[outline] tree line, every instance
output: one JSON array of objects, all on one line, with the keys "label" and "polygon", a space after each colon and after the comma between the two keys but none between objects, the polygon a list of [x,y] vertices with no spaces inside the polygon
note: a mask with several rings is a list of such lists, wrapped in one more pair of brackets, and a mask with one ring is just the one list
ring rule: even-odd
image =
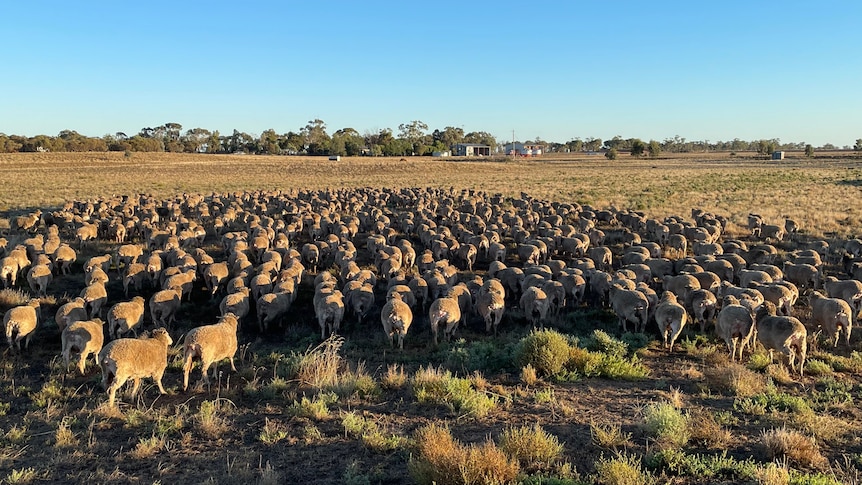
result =
[{"label": "tree line", "polygon": [[[199,127],[184,130],[181,124],[172,122],[154,127],[144,127],[137,133],[130,136],[122,132],[96,137],[89,137],[72,130],[63,130],[57,136],[39,135],[30,137],[0,133],[0,152],[27,152],[50,151],[54,152],[115,151],[141,152],[231,153],[282,155],[400,156],[423,155],[449,151],[455,144],[468,143],[488,145],[494,154],[501,143],[490,133],[482,131],[464,132],[463,128],[450,126],[430,131],[428,125],[418,119],[399,125],[396,133],[390,127],[360,134],[355,128],[341,128],[330,134],[324,120],[314,119],[298,130],[280,134],[270,128],[257,135],[235,130],[229,135]],[[565,143],[544,141],[539,138],[524,141],[523,144],[544,146],[544,152],[607,152],[657,156],[662,152],[677,153],[717,151],[754,151],[765,155],[777,150],[805,150],[806,154],[813,154],[814,147],[804,142],[784,143],[777,139],[747,141],[736,138],[729,141],[690,140],[677,136],[660,141],[652,140],[645,142],[637,138],[614,137],[610,139],[576,137]],[[835,145],[825,144],[817,149],[836,149]],[[852,148],[862,151],[862,138]]]}]

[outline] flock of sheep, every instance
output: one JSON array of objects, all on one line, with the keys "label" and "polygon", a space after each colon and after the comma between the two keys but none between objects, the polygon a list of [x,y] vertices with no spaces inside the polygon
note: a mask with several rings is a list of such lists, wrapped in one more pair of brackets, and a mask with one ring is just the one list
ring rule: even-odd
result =
[{"label": "flock of sheep", "polygon": [[[525,194],[515,199],[468,190],[405,188],[189,195],[161,201],[146,195],[69,203],[55,211],[34,213],[11,219],[8,238],[0,240],[0,278],[4,287],[15,287],[23,275],[34,297],[47,296],[56,278],[83,278],[80,295],[57,308],[54,318],[61,335],[62,355],[67,367],[75,360],[82,375],[91,354],[101,371],[111,407],[121,386],[131,378],[135,395],[143,378],[153,378],[160,391],[173,331],[182,302],[220,301],[218,322],[190,329],[183,338],[185,391],[195,358],[201,360],[203,381],[212,365],[229,358],[233,371],[238,331],[267,333],[288,319],[301,286],[313,284],[313,309],[323,338],[338,331],[345,318],[360,323],[377,316],[391,345],[401,348],[413,321],[426,323],[435,345],[441,331],[446,340],[473,318],[483,321],[485,332],[496,334],[506,311],[510,321],[540,328],[582,305],[611,309],[624,331],[652,332],[655,327],[669,351],[685,325],[696,322],[701,332],[714,331],[727,345],[733,360],[742,360],[756,341],[787,356],[791,368],[803,373],[810,330],[822,329],[836,346],[842,332],[847,346],[862,303],[862,241],[853,238],[837,248],[816,240],[792,252],[780,252],[773,244],[788,246],[787,237],[799,240],[797,224],[770,225],[752,213],[744,240],[725,237],[726,221],[719,216],[693,209],[690,218],[674,215],[658,221],[631,210],[597,210],[587,206],[534,199]],[[41,319],[40,300],[6,310],[3,320],[8,347],[27,348]],[[77,273],[77,252],[95,252],[94,240],[116,249],[88,258]],[[108,298],[112,272],[122,281],[122,297]],[[804,314],[801,302],[809,302],[811,317],[806,326],[791,313]],[[148,315],[154,329],[140,334]],[[828,256],[832,265],[829,277],[823,260]]]}]

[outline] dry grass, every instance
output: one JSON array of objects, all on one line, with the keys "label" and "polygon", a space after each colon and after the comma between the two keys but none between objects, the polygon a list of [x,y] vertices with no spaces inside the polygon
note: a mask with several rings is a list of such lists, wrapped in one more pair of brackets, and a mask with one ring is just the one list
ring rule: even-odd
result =
[{"label": "dry grass", "polygon": [[300,359],[297,371],[297,379],[310,386],[319,389],[337,384],[339,380],[339,375],[343,365],[340,350],[344,342],[343,337],[333,335],[316,347],[305,353]]},{"label": "dry grass", "polygon": [[729,430],[721,426],[717,420],[714,412],[704,408],[700,408],[690,412],[688,423],[688,430],[693,440],[703,445],[709,449],[727,449],[734,437]]},{"label": "dry grass", "polygon": [[719,367],[711,367],[704,370],[707,385],[710,389],[734,396],[743,397],[751,396],[763,392],[766,388],[766,379],[761,375],[750,370],[741,364],[733,363],[729,363]]},{"label": "dry grass", "polygon": [[590,422],[590,430],[592,443],[600,448],[616,450],[617,448],[630,446],[631,442],[631,433],[624,433],[618,423],[603,424]]},{"label": "dry grass", "polygon": [[828,465],[828,461],[821,453],[814,440],[797,431],[785,428],[779,428],[763,432],[761,436],[764,446],[772,459],[785,457],[793,463],[804,468],[823,468]]},{"label": "dry grass", "polygon": [[694,207],[728,216],[731,233],[742,233],[748,214],[755,207],[769,222],[782,222],[784,217],[794,218],[813,234],[851,234],[862,222],[862,206],[836,203],[858,197],[859,161],[854,159],[791,159],[779,162],[732,158],[726,153],[680,155],[672,159],[626,159],[608,167],[605,160],[587,157],[505,162],[473,161],[447,162],[425,157],[395,158],[344,158],[336,166],[322,157],[244,156],[159,153],[135,153],[127,160],[122,153],[25,153],[0,155],[6,185],[0,197],[0,211],[58,206],[67,200],[93,199],[109,194],[150,193],[159,198],[184,192],[203,193],[286,187],[317,189],[329,187],[383,187],[416,185],[441,187],[464,186],[505,195],[518,195],[526,186],[531,196],[549,199],[644,210],[649,218],[687,213]]},{"label": "dry grass", "polygon": [[555,436],[544,431],[540,425],[511,428],[506,428],[499,439],[499,448],[509,456],[517,460],[521,466],[528,471],[549,470],[556,462],[560,460],[563,452],[563,446]]},{"label": "dry grass", "polygon": [[391,364],[387,368],[386,372],[380,379],[381,386],[387,389],[397,389],[401,388],[406,384],[408,376],[404,370],[403,365]]},{"label": "dry grass", "polygon": [[482,484],[504,484],[513,482],[518,475],[519,469],[517,460],[510,458],[490,440],[480,444],[463,445],[453,438],[448,428],[432,424],[419,429],[414,436],[417,452],[409,464],[410,475],[420,484],[453,485]]}]

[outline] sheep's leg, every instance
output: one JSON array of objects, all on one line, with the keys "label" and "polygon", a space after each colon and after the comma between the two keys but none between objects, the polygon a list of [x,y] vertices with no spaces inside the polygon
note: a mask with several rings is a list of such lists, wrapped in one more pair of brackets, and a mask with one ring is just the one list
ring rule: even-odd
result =
[{"label": "sheep's leg", "polygon": [[193,354],[187,351],[183,368],[184,375],[183,380],[183,389],[185,392],[188,388],[189,378],[190,373],[193,363]]},{"label": "sheep's leg", "polygon": [[130,397],[134,398],[138,393],[140,389],[141,379],[140,377],[137,377],[133,378],[133,387],[131,392]]},{"label": "sheep's leg", "polygon": [[[114,407],[117,390],[121,388],[124,383],[125,385],[125,379],[117,379],[115,375],[113,382],[108,386],[107,390],[109,398],[108,403],[110,407]],[[104,377],[103,382],[104,384]]]}]

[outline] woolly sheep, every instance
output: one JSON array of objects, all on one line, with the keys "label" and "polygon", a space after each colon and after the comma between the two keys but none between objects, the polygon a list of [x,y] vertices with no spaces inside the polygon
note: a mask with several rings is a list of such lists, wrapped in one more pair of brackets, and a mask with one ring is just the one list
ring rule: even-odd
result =
[{"label": "woolly sheep", "polygon": [[547,294],[539,288],[535,287],[529,287],[523,293],[519,301],[520,307],[528,321],[535,328],[544,328],[544,323],[550,309],[550,301]]},{"label": "woolly sheep", "polygon": [[132,263],[126,267],[123,277],[123,282],[124,294],[127,299],[129,295],[129,287],[133,288],[136,292],[140,292],[144,283],[149,277],[145,269],[145,265],[141,263]]},{"label": "woolly sheep", "polygon": [[786,316],[790,316],[792,312],[792,306],[796,299],[793,293],[787,286],[777,283],[761,285],[755,282],[751,282],[752,288],[758,290],[763,296],[764,300],[770,302],[775,306],[778,313]]},{"label": "woolly sheep", "polygon": [[40,301],[37,299],[30,299],[27,305],[16,306],[10,309],[5,313],[3,321],[8,345],[11,349],[14,343],[18,350],[21,350],[21,340],[25,339],[25,349],[29,347],[29,343],[39,322],[40,316]]},{"label": "woolly sheep", "polygon": [[229,270],[227,262],[219,262],[208,265],[204,270],[202,277],[207,290],[211,292],[211,297],[214,298],[217,293],[224,285],[227,281],[229,276]]},{"label": "woolly sheep", "polygon": [[827,276],[824,281],[824,288],[828,296],[832,298],[838,298],[842,299],[848,303],[853,311],[851,321],[855,323],[858,318],[862,304],[862,282],[853,279],[845,280],[839,280],[832,276]]},{"label": "woolly sheep", "polygon": [[64,243],[58,246],[53,252],[52,257],[55,265],[59,273],[64,275],[70,273],[72,264],[77,260],[77,253],[72,247]]},{"label": "woolly sheep", "polygon": [[220,303],[219,308],[222,315],[226,315],[228,312],[234,314],[238,320],[241,320],[249,314],[250,310],[250,288],[244,287],[233,293],[227,294]]},{"label": "woolly sheep", "polygon": [[323,294],[314,304],[314,308],[321,331],[321,339],[325,339],[327,332],[331,334],[336,334],[339,330],[340,325],[344,315],[345,309],[342,292],[335,290],[327,294]]},{"label": "woolly sheep", "polygon": [[404,337],[412,323],[413,318],[413,314],[409,305],[401,300],[401,293],[394,293],[384,306],[381,312],[381,321],[386,335],[389,340],[392,347],[394,347],[394,336],[398,335],[398,345],[399,349],[403,349],[403,343]]},{"label": "woolly sheep", "polygon": [[15,286],[20,269],[19,264],[17,259],[8,255],[0,260],[0,279],[2,279],[4,288],[7,287],[13,287]]},{"label": "woolly sheep", "polygon": [[155,325],[163,327],[170,327],[176,317],[176,313],[180,307],[181,303],[181,291],[178,289],[169,289],[156,292],[149,300],[149,306],[152,319]]},{"label": "woolly sheep", "polygon": [[98,266],[106,273],[109,271],[112,258],[112,254],[105,254],[100,256],[94,256],[88,259],[85,263],[83,268],[85,273],[90,273],[94,268]]},{"label": "woolly sheep", "polygon": [[140,382],[142,378],[153,378],[161,394],[166,393],[161,381],[162,377],[167,366],[167,350],[173,341],[166,329],[160,327],[154,330],[151,336],[138,339],[123,338],[112,341],[102,348],[98,361],[102,369],[102,384],[108,394],[108,405],[114,408],[116,393],[130,378],[134,383],[131,392],[131,396],[135,396],[140,388]]},{"label": "woolly sheep", "polygon": [[717,317],[716,324],[716,335],[724,340],[731,354],[731,360],[736,362],[738,354],[738,361],[742,361],[743,353],[744,349],[751,344],[751,339],[755,331],[755,321],[750,309],[740,304],[739,300],[735,296],[728,295],[723,298],[722,308]]},{"label": "woolly sheep", "polygon": [[288,311],[292,303],[292,294],[285,292],[278,292],[276,293],[268,293],[262,296],[256,301],[258,325],[261,333],[265,333],[271,323],[281,319]]},{"label": "woolly sheep", "polygon": [[55,315],[55,321],[61,333],[69,325],[77,321],[83,321],[89,319],[85,307],[85,301],[79,297],[74,299],[59,307]]},{"label": "woolly sheep", "polygon": [[131,331],[137,336],[137,329],[143,321],[145,302],[144,298],[140,296],[136,296],[130,301],[117,303],[112,306],[108,313],[107,321],[109,334],[113,340]]},{"label": "woolly sheep", "polygon": [[480,290],[475,306],[478,314],[481,316],[485,323],[486,332],[489,333],[493,330],[495,336],[505,310],[505,302],[504,293],[484,287]]},{"label": "woolly sheep", "polygon": [[649,304],[646,296],[641,291],[623,289],[616,286],[611,286],[609,293],[610,303],[613,310],[619,319],[622,332],[626,332],[626,322],[630,321],[634,323],[636,331],[643,332],[646,326]]},{"label": "woolly sheep", "polygon": [[162,286],[163,289],[175,289],[179,291],[181,300],[182,298],[188,296],[187,300],[191,302],[191,296],[194,282],[196,279],[196,271],[187,271],[167,277]]},{"label": "woolly sheep", "polygon": [[31,267],[27,273],[27,281],[32,293],[38,296],[47,296],[47,288],[54,278],[51,269],[47,265],[39,264]]},{"label": "woolly sheep", "polygon": [[815,290],[811,295],[812,323],[821,327],[830,339],[834,348],[837,346],[840,335],[843,331],[845,342],[849,348],[851,335],[853,324],[852,319],[852,310],[847,302],[838,298],[829,298]]},{"label": "woolly sheep", "polygon": [[[183,345],[184,349],[184,365],[183,390],[188,390],[189,378],[194,359],[198,357],[201,361],[201,373],[204,384],[209,384],[208,371],[211,365],[215,364],[224,359],[229,359],[232,371],[236,372],[234,357],[238,347],[237,337],[238,317],[232,313],[224,313],[216,324],[197,327],[191,330],[186,334]],[[212,372],[216,375],[217,367]]]},{"label": "woolly sheep", "polygon": [[104,322],[98,319],[90,320],[77,321],[64,328],[61,333],[61,344],[62,354],[67,370],[73,355],[77,357],[78,361],[78,368],[81,375],[84,375],[86,366],[86,358],[92,354],[95,365],[99,365],[98,359],[98,355],[104,344]]},{"label": "woolly sheep", "polygon": [[705,333],[707,325],[712,322],[717,310],[717,299],[713,292],[704,289],[700,289],[691,292],[687,301],[687,307],[690,311],[694,321],[698,323],[701,331]]},{"label": "woolly sheep", "polygon": [[447,341],[451,338],[452,334],[457,330],[458,324],[461,319],[461,310],[457,299],[444,296],[433,301],[429,309],[429,320],[432,332],[434,346],[438,345],[438,328],[443,324],[443,334]]},{"label": "woolly sheep", "polygon": [[807,331],[803,324],[796,318],[787,316],[776,316],[775,307],[769,302],[764,302],[758,310],[756,316],[756,331],[757,339],[770,353],[770,361],[773,357],[773,350],[778,350],[787,355],[789,366],[795,371],[794,363],[798,361],[798,373],[802,377],[807,351]]},{"label": "woolly sheep", "polygon": [[79,297],[83,299],[85,303],[85,308],[87,311],[89,318],[95,318],[99,316],[103,306],[107,301],[107,292],[104,284],[96,282],[89,285],[80,292]]},{"label": "woolly sheep", "polygon": [[820,271],[814,265],[801,263],[797,264],[789,262],[784,262],[784,272],[786,279],[801,288],[807,288],[818,289],[820,282]]},{"label": "woolly sheep", "polygon": [[374,304],[374,294],[373,287],[369,284],[356,281],[352,281],[353,284],[350,290],[345,289],[344,296],[344,302],[347,308],[356,318],[357,325],[362,323]]},{"label": "woolly sheep", "polygon": [[672,352],[675,341],[678,337],[686,323],[688,315],[684,307],[678,303],[676,295],[669,291],[665,291],[655,310],[654,316],[659,328],[660,333],[663,338],[664,348]]}]

